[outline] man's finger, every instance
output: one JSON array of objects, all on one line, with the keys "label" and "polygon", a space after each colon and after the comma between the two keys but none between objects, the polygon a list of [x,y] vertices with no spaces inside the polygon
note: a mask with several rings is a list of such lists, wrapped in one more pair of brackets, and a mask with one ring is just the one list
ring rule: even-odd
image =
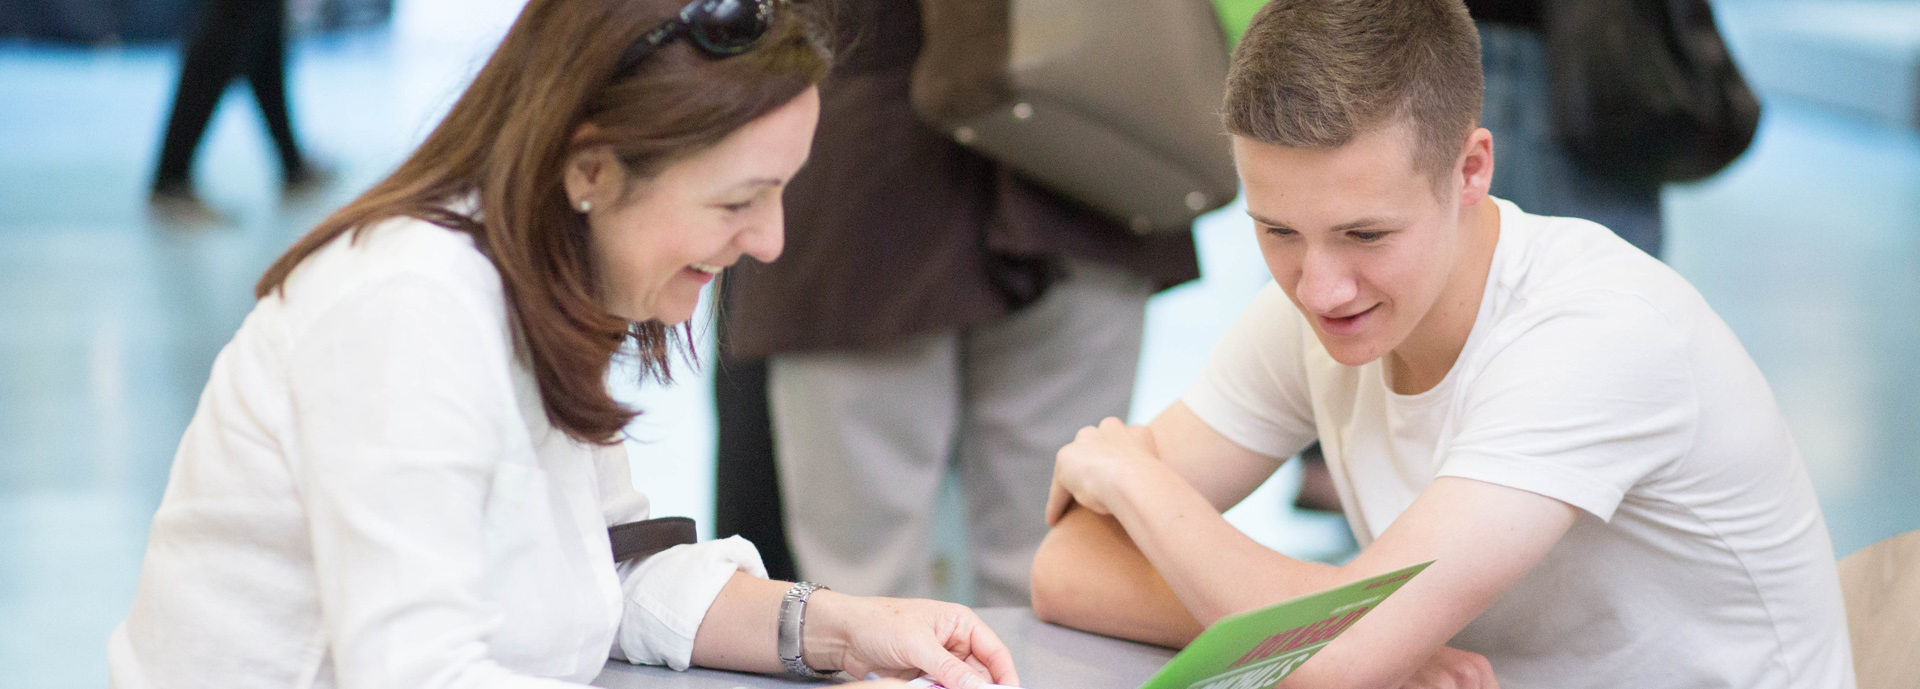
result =
[{"label": "man's finger", "polygon": [[1046,514],[1046,522],[1049,527],[1055,526],[1073,504],[1073,496],[1057,480],[1051,483]]},{"label": "man's finger", "polygon": [[1134,439],[1142,445],[1152,454],[1158,457],[1157,443],[1149,427],[1144,425],[1140,426],[1129,426],[1128,429],[1131,433]]}]

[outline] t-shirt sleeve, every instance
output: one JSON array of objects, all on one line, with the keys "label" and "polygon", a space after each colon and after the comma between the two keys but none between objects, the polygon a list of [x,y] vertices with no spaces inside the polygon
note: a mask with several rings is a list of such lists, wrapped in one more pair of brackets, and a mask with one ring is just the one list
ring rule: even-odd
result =
[{"label": "t-shirt sleeve", "polygon": [[1458,433],[1437,475],[1468,478],[1554,497],[1607,521],[1630,489],[1689,452],[1699,409],[1687,351],[1678,329],[1650,305],[1634,296],[1602,292],[1571,300],[1542,315],[1522,319],[1465,392]]},{"label": "t-shirt sleeve", "polygon": [[1292,457],[1317,437],[1304,362],[1306,339],[1311,337],[1297,309],[1275,285],[1270,283],[1257,296],[1228,333],[1216,345],[1200,375],[1181,399],[1201,420],[1233,442],[1256,453],[1278,458]]}]

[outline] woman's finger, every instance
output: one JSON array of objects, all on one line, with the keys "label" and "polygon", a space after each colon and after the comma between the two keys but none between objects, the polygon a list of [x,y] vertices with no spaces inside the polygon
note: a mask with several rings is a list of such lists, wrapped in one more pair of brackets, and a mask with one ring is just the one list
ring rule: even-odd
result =
[{"label": "woman's finger", "polygon": [[983,677],[992,677],[991,671],[974,656],[970,655],[962,659],[979,675]]},{"label": "woman's finger", "polygon": [[1020,683],[1010,650],[994,632],[975,616],[969,625],[968,647],[970,659],[984,666],[987,676],[996,684],[1018,687]]},{"label": "woman's finger", "polygon": [[922,641],[918,643],[909,642],[911,646],[908,661],[933,678],[935,682],[949,689],[981,689],[989,680],[978,674],[967,664],[937,644]]}]

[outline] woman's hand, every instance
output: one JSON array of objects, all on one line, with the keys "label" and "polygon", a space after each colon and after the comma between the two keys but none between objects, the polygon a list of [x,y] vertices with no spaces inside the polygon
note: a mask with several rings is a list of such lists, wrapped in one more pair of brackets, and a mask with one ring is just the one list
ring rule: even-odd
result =
[{"label": "woman's hand", "polygon": [[1019,681],[1007,646],[969,609],[960,605],[926,600],[856,597],[821,589],[809,599],[803,644],[809,667],[836,668],[858,677],[873,673],[896,678],[911,678],[925,674],[949,689],[976,689],[988,683],[1018,686]]},{"label": "woman's hand", "polygon": [[1486,658],[1478,654],[1442,646],[1402,685],[1402,689],[1499,689],[1490,664]]},{"label": "woman's hand", "polygon": [[1107,417],[1096,427],[1082,427],[1073,441],[1058,452],[1047,510],[1047,523],[1054,526],[1075,502],[1099,514],[1111,515],[1111,503],[1126,480],[1148,472],[1168,470],[1158,459],[1158,452],[1151,432],[1146,426],[1128,426],[1116,418]]}]

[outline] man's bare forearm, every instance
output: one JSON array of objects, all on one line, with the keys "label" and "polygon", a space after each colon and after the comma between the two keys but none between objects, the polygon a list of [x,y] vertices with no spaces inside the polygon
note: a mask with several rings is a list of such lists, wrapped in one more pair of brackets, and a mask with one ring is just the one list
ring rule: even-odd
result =
[{"label": "man's bare forearm", "polygon": [[1033,605],[1036,615],[1042,620],[1102,634],[1176,648],[1185,646],[1203,629],[1132,542],[1117,520],[1076,507],[1067,513],[1041,545],[1032,570]]}]

